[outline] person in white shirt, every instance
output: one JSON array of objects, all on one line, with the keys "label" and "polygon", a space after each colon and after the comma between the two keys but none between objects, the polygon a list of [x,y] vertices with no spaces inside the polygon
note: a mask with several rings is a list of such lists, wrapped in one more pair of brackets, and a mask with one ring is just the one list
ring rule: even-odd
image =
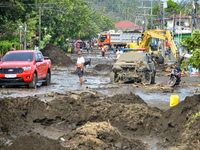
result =
[{"label": "person in white shirt", "polygon": [[118,49],[118,51],[116,53],[115,59],[113,60],[118,60],[120,56],[120,55],[124,52],[120,50],[122,49]]},{"label": "person in white shirt", "polygon": [[82,85],[82,82],[84,70],[83,66],[84,67],[85,60],[82,56],[82,53],[80,52],[78,52],[77,66],[76,69],[78,71],[79,81],[80,79],[80,84],[78,85]]}]

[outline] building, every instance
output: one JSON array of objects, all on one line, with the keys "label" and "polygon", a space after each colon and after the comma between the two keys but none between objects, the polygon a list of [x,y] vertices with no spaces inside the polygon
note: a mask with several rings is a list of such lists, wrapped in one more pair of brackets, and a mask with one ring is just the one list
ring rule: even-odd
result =
[{"label": "building", "polygon": [[[179,45],[185,37],[186,39],[189,36],[191,36],[193,28],[192,27],[193,19],[192,21],[192,16],[188,16],[184,14],[177,14],[175,17],[175,33],[174,40],[178,42]],[[169,16],[166,20],[167,25],[167,29],[171,31],[171,32],[173,31],[174,15]],[[198,22],[200,22],[200,14],[198,17]]]},{"label": "building", "polygon": [[137,30],[141,32],[142,30],[142,26],[140,26],[130,21],[123,21],[115,24],[115,28],[122,31],[123,30],[127,30],[132,31]]},{"label": "building", "polygon": [[[182,33],[191,33],[192,28],[191,24],[192,20],[192,17],[190,16],[188,16],[184,14],[181,15],[179,14],[175,16],[175,33],[179,34]],[[174,15],[169,16],[166,20],[167,24],[167,29],[171,31],[173,31],[173,25],[174,19]]]}]

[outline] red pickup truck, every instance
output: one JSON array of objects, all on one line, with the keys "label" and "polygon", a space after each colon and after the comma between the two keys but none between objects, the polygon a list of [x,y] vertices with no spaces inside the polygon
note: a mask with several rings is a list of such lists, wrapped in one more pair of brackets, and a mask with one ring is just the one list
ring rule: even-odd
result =
[{"label": "red pickup truck", "polygon": [[0,63],[0,87],[10,85],[27,85],[31,88],[36,88],[37,86],[36,84],[40,82],[44,85],[49,85],[51,80],[51,60],[47,57],[43,57],[42,53],[40,51],[30,50],[19,50],[15,51],[10,51],[5,54],[1,62]]}]

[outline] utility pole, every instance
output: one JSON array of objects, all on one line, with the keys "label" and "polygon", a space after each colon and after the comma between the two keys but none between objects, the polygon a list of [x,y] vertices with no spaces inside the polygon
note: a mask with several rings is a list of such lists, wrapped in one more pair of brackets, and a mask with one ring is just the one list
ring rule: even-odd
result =
[{"label": "utility pole", "polygon": [[151,0],[151,23],[150,27],[151,25],[151,31],[152,29],[152,23],[153,25],[152,20],[152,1],[154,0]]},{"label": "utility pole", "polygon": [[162,27],[162,18],[161,20],[162,15],[160,14],[162,14],[161,7],[161,0],[159,0],[159,7],[158,11],[159,9],[158,13],[158,17],[159,25],[159,29],[163,28]]},{"label": "utility pole", "polygon": [[25,34],[24,41],[24,50],[26,50],[26,37],[27,29],[27,25],[25,21],[25,29],[24,30]]},{"label": "utility pole", "polygon": [[39,7],[39,43],[41,40],[41,7]]},{"label": "utility pole", "polygon": [[175,33],[175,29],[176,17],[176,8],[174,11],[173,22],[173,26],[172,37],[174,38]]},{"label": "utility pole", "polygon": [[197,0],[193,0],[193,27],[196,29],[198,29],[198,5]]},{"label": "utility pole", "polygon": [[164,0],[163,3],[163,31],[165,28],[165,8],[167,8],[167,2]]}]

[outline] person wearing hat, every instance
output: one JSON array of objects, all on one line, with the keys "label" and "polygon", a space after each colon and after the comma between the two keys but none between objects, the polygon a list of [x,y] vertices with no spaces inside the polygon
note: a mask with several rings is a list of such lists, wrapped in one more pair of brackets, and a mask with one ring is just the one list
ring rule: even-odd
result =
[{"label": "person wearing hat", "polygon": [[154,53],[152,51],[151,54],[151,58],[154,63],[157,63],[155,59]]},{"label": "person wearing hat", "polygon": [[76,69],[78,71],[79,81],[80,79],[80,84],[78,85],[82,85],[83,73],[84,70],[83,69],[85,61],[86,60],[82,57],[82,53],[80,52],[78,52],[77,66]]}]

